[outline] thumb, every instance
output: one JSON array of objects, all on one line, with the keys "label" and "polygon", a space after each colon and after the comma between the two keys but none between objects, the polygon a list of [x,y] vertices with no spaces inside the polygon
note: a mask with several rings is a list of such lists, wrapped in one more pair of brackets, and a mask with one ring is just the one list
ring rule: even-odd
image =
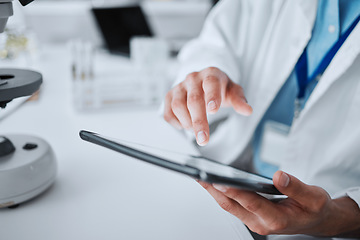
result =
[{"label": "thumb", "polygon": [[251,115],[253,111],[252,107],[249,105],[244,95],[243,88],[239,85],[236,84],[232,82],[229,82],[229,85],[227,89],[227,93],[226,95],[228,101],[237,113],[247,116]]},{"label": "thumb", "polygon": [[325,196],[326,192],[322,188],[305,184],[295,177],[291,175],[281,171],[277,171],[273,177],[273,182],[275,186],[280,192],[304,206],[310,206],[320,198]]}]

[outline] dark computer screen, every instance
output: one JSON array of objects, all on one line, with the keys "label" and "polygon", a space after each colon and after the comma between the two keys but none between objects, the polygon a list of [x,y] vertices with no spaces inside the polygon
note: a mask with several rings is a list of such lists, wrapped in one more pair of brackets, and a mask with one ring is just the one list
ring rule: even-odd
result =
[{"label": "dark computer screen", "polygon": [[93,8],[92,10],[101,32],[106,46],[110,52],[116,53],[129,54],[130,50],[130,41],[131,37],[136,36],[152,36],[151,30],[144,14],[140,6],[128,6],[126,7],[96,8]]}]

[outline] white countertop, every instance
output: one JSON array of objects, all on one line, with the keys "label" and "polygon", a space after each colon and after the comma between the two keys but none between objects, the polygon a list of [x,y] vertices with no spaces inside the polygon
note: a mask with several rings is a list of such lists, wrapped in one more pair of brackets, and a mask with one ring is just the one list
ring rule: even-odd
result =
[{"label": "white countertop", "polygon": [[[105,111],[82,113],[77,112],[72,105],[70,69],[64,49],[50,48],[43,53],[36,69],[42,72],[44,80],[39,101],[27,103],[14,113],[0,122],[0,134],[15,133],[36,135],[48,141],[55,151],[58,164],[58,174],[55,184],[41,196],[21,205],[16,209],[0,209],[0,238],[6,240],[34,239],[38,240],[93,239],[158,239],[241,239],[234,229],[228,217],[204,189],[193,180],[185,176],[155,167],[83,141],[78,136],[79,130],[84,129],[101,133],[106,135],[178,151],[192,152],[191,146],[181,135],[169,126],[158,116],[156,108],[116,109]],[[247,239],[247,232],[242,236]]]}]

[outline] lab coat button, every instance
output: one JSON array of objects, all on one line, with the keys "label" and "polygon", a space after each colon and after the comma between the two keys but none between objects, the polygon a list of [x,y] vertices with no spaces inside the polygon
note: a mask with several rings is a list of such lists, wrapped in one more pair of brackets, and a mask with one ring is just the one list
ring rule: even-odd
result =
[{"label": "lab coat button", "polygon": [[329,25],[328,29],[329,33],[334,33],[336,29],[334,25]]}]

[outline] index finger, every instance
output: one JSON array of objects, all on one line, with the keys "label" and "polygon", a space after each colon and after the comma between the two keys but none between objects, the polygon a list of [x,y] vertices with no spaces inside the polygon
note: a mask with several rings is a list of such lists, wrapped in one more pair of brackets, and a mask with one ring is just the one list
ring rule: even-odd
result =
[{"label": "index finger", "polygon": [[207,120],[205,100],[204,97],[204,92],[200,84],[198,82],[197,86],[190,86],[188,91],[187,102],[188,107],[192,122],[194,132],[196,136],[197,142],[201,147],[207,144],[209,140],[209,125]]},{"label": "index finger", "polygon": [[221,105],[222,100],[221,91],[221,84],[217,76],[210,75],[206,75],[203,81],[202,87],[204,91],[207,109],[208,113],[216,113],[220,107]]},{"label": "index finger", "polygon": [[[264,222],[271,224],[284,219],[282,216],[282,212],[278,209],[278,205],[272,202],[264,197],[259,195],[256,193],[248,191],[225,187],[223,186],[219,186],[215,184],[214,187],[219,190],[223,192],[226,196],[232,199],[241,205],[245,209],[250,212],[256,215],[260,218],[264,220]],[[246,216],[240,216],[242,218]]]}]

